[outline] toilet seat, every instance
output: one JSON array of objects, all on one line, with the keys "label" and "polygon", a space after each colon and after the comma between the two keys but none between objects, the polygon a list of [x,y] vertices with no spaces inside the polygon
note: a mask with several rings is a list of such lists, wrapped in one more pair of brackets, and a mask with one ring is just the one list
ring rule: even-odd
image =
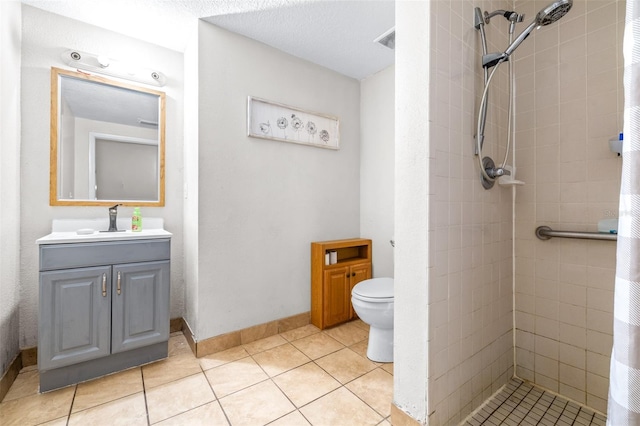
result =
[{"label": "toilet seat", "polygon": [[355,286],[352,291],[352,296],[363,301],[379,303],[393,302],[394,296],[393,286],[394,282],[393,278],[383,277],[385,278],[375,278],[362,281]]}]

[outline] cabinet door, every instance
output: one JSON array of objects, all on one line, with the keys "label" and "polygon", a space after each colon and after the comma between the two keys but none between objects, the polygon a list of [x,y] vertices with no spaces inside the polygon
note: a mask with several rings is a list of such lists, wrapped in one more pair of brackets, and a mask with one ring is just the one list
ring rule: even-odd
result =
[{"label": "cabinet door", "polygon": [[168,340],[169,334],[169,261],[160,261],[120,265],[114,265],[113,269],[112,336],[112,354]]},{"label": "cabinet door", "polygon": [[324,326],[327,327],[347,321],[349,319],[351,310],[349,278],[349,267],[326,270],[324,273],[323,291],[324,305]]},{"label": "cabinet door", "polygon": [[350,266],[350,284],[349,293],[350,319],[357,318],[357,316],[352,306],[351,301],[351,293],[356,284],[367,279],[371,279],[371,265],[372,264],[368,263],[361,264]]},{"label": "cabinet door", "polygon": [[69,365],[105,356],[110,353],[111,293],[110,285],[111,277],[111,267],[102,267],[84,268],[44,272],[40,273],[39,332],[38,363],[40,369],[45,370]]}]

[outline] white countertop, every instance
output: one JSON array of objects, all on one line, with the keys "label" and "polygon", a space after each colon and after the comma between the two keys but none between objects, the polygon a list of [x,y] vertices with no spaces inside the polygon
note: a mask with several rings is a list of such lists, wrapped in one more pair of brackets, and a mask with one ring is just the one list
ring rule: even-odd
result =
[{"label": "white countertop", "polygon": [[[100,232],[108,230],[108,218],[100,219],[54,219],[52,223],[52,232],[45,236],[36,240],[36,244],[51,244],[85,242],[132,240],[163,238],[170,238],[173,234],[163,229],[163,218],[143,218],[143,229],[139,232],[131,232],[131,220],[127,218],[120,218],[117,222],[117,228],[122,231],[116,232]],[[79,230],[87,233],[78,233]]]}]

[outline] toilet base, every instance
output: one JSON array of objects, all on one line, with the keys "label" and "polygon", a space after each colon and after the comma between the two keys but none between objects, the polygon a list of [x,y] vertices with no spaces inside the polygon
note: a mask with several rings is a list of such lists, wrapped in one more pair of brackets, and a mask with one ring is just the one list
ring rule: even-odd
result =
[{"label": "toilet base", "polygon": [[393,362],[393,328],[389,329],[383,329],[370,327],[369,332],[369,337],[367,351],[367,356],[371,361],[388,363]]}]

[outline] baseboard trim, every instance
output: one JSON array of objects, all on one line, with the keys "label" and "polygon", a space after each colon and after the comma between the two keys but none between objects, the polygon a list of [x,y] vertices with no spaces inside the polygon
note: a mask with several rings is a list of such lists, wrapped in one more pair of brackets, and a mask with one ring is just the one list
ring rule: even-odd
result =
[{"label": "baseboard trim", "polygon": [[183,330],[187,340],[193,352],[198,358],[268,337],[310,324],[310,312],[303,313],[257,325],[232,332],[216,336],[199,341],[196,340],[192,331],[186,322]]},{"label": "baseboard trim", "polygon": [[190,327],[186,320],[183,320],[183,327],[182,331],[193,354],[197,356],[197,347],[195,338],[193,332]]},{"label": "baseboard trim", "polygon": [[[188,323],[181,317],[170,320],[170,333],[182,331],[192,351],[198,358],[268,337],[310,324],[310,311],[283,318],[199,341],[196,340]],[[0,380],[0,402],[4,398],[22,368],[37,364],[37,347],[24,349],[16,356]]]},{"label": "baseboard trim", "polygon": [[420,426],[424,425],[394,404],[396,403],[391,403],[391,418],[390,418],[392,426]]},{"label": "baseboard trim", "polygon": [[170,319],[170,333],[178,332],[183,331],[184,327],[184,319],[181,317],[176,318]]},{"label": "baseboard trim", "polygon": [[0,380],[0,402],[3,400],[20,371],[23,367],[22,362],[22,358],[19,353],[9,365],[7,370],[4,374]]},{"label": "baseboard trim", "polygon": [[22,349],[20,354],[22,361],[22,368],[24,368],[30,366],[37,365],[37,347],[34,347],[30,348]]}]

